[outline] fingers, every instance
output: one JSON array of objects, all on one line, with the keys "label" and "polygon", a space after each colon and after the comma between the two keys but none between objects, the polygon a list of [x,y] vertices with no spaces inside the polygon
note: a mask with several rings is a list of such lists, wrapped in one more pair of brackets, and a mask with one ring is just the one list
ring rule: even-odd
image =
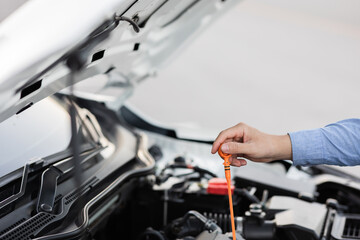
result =
[{"label": "fingers", "polygon": [[225,142],[227,139],[231,139],[231,138],[235,137],[235,133],[233,132],[228,132],[229,129],[221,132],[220,133],[214,142],[212,148],[211,153],[216,153],[221,144]]},{"label": "fingers", "polygon": [[221,150],[225,153],[232,154],[232,155],[237,154],[247,154],[251,153],[252,144],[250,143],[245,143],[231,142],[227,142],[229,143],[225,143],[221,146]]},{"label": "fingers", "polygon": [[216,153],[220,145],[226,141],[226,140],[236,138],[242,138],[243,136],[243,131],[241,125],[242,124],[239,124],[235,126],[225,130],[221,132],[215,140],[212,147],[211,153]]},{"label": "fingers", "polygon": [[237,158],[233,156],[229,159],[230,161],[232,166],[239,167],[247,165],[247,161],[244,159],[237,159]]}]

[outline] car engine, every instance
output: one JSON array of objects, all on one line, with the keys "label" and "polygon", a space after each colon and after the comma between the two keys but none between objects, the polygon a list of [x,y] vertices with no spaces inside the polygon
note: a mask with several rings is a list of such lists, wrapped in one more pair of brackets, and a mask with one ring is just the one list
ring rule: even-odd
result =
[{"label": "car engine", "polygon": [[[232,239],[227,188],[222,161],[219,156],[210,154],[211,143],[179,138],[173,130],[160,128],[141,119],[127,107],[123,107],[121,113],[117,115],[100,104],[86,101],[78,101],[76,107],[78,119],[81,124],[81,160],[78,173],[73,167],[72,156],[68,148],[48,157],[35,160],[0,178],[0,240],[29,239],[63,239],[100,240],[113,239],[156,240],[215,240]],[[232,190],[236,230],[236,239],[257,240],[319,240],[360,239],[360,190],[359,177],[328,166],[297,167],[286,161],[280,161],[266,164],[249,161],[246,167],[232,167]],[[29,110],[33,112],[56,109],[64,116],[68,116],[65,97],[59,96]],[[40,146],[42,150],[47,150],[51,140],[59,145],[59,134],[48,135],[48,128],[38,132],[38,136],[48,136]],[[23,121],[41,121],[51,129],[57,129],[56,125],[43,118],[39,119],[36,114],[29,114]],[[14,141],[15,146],[21,147],[20,141]]]},{"label": "car engine", "polygon": [[[122,213],[114,216],[105,224],[105,229],[93,237],[100,240],[107,239],[111,236],[121,236],[125,239],[157,239],[162,240],[181,239],[188,240],[193,239],[206,240],[215,239],[232,239],[226,182],[223,171],[222,162],[218,156],[209,154],[211,145],[207,143],[177,139],[155,133],[158,130],[147,127],[153,131],[146,131],[149,140],[149,151],[156,161],[156,166],[154,173],[140,178],[137,186]],[[321,239],[325,240],[346,239],[360,239],[360,214],[359,201],[360,191],[359,179],[326,166],[304,168],[292,166],[290,162],[280,161],[268,164],[248,162],[246,167],[232,168],[233,182],[232,187],[237,239],[255,240],[286,239],[296,240],[305,239]],[[134,124],[139,128],[143,124]]]}]

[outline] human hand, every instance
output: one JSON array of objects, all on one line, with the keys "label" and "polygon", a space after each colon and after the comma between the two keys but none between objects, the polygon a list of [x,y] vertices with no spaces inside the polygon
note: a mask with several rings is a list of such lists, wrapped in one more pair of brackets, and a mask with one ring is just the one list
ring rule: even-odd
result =
[{"label": "human hand", "polygon": [[257,162],[270,162],[276,160],[280,160],[291,159],[292,155],[290,137],[287,135],[272,135],[264,133],[243,123],[240,123],[221,132],[216,139],[213,144],[211,152],[215,155],[222,143],[221,150],[225,153],[232,154],[229,160],[232,166],[243,166],[247,164],[246,160],[244,158]]}]

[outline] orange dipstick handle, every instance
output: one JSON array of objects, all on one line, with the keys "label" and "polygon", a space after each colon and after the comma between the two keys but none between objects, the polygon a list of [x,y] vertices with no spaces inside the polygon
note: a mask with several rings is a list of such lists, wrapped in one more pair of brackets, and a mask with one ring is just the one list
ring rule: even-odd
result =
[{"label": "orange dipstick handle", "polygon": [[222,152],[221,148],[221,144],[218,150],[218,153],[220,156],[224,161],[223,165],[224,165],[226,181],[227,181],[228,191],[229,205],[230,209],[231,219],[232,232],[233,240],[236,240],[235,229],[234,220],[233,205],[232,200],[231,183],[231,179],[230,164],[229,159],[231,156],[231,154],[229,154]]}]

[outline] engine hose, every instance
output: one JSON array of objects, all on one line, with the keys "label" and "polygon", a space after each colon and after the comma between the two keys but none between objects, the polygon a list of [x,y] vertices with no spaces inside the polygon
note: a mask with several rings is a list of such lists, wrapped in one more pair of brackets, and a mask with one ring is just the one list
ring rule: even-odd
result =
[{"label": "engine hose", "polygon": [[211,176],[215,178],[219,177],[218,176],[210,171],[207,170],[203,168],[196,166],[194,166],[193,169],[197,172],[210,175]]},{"label": "engine hose", "polygon": [[255,195],[251,195],[248,190],[244,189],[235,189],[234,191],[242,196],[247,198],[250,202],[255,203],[260,203],[260,201]]},{"label": "engine hose", "polygon": [[194,166],[183,163],[174,163],[176,164],[171,164],[164,167],[160,173],[161,176],[165,171],[167,169],[191,169],[195,171],[193,172],[198,172],[200,174],[207,174],[212,177],[219,177],[216,174],[206,169],[202,168],[198,166]]},{"label": "engine hose", "polygon": [[145,240],[149,239],[145,237],[149,236],[153,236],[157,238],[159,240],[166,240],[166,239],[160,232],[155,230],[151,228],[149,228],[145,230],[146,231],[142,233],[138,239],[139,240],[147,239]]},{"label": "engine hose", "polygon": [[186,221],[190,216],[194,216],[195,217],[204,223],[204,229],[208,230],[212,232],[217,232],[222,233],[222,229],[211,219],[209,219],[203,215],[196,211],[192,210],[190,211],[188,211],[184,217],[184,221]]}]

